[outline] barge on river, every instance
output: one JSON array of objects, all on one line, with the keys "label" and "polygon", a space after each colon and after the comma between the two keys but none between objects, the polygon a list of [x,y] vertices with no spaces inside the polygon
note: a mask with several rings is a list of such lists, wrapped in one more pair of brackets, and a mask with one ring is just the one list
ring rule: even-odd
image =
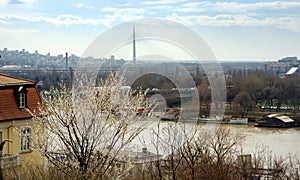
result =
[{"label": "barge on river", "polygon": [[298,123],[296,121],[289,117],[281,114],[271,114],[257,121],[254,125],[256,127],[265,127],[280,128],[297,127],[298,125]]}]

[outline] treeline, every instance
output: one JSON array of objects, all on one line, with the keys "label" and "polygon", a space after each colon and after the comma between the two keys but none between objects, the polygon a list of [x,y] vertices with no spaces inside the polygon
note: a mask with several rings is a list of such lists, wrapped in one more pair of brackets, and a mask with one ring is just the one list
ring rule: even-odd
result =
[{"label": "treeline", "polygon": [[[300,106],[300,76],[291,76],[283,78],[268,74],[261,70],[233,69],[229,69],[225,76],[227,93],[227,105],[229,109],[234,109],[236,114],[243,115],[247,115],[247,113],[257,107],[262,109],[283,110],[298,110]],[[70,84],[72,81],[73,71],[54,71],[29,71],[25,73],[19,72],[13,72],[9,75],[34,80],[38,85],[38,91],[48,90],[52,87],[58,87],[59,83],[64,82]],[[144,89],[148,88],[169,89],[176,88],[174,84],[168,79],[156,74],[149,74],[139,78],[132,84],[132,90],[141,87]],[[208,111],[210,105],[211,97],[210,83],[206,75],[202,75],[192,76],[198,89],[199,96],[203,112]]]},{"label": "treeline", "polygon": [[[289,76],[284,78],[280,78],[272,75],[269,75],[261,71],[247,71],[247,74],[242,74],[241,76],[233,75],[225,75],[227,94],[227,109],[232,110],[234,114],[241,115],[241,116],[246,115],[251,111],[255,109],[258,110],[264,110],[266,109],[275,111],[288,110],[292,110],[296,111],[299,110],[300,104],[300,76]],[[209,86],[209,82],[206,76],[200,76],[194,77],[198,90],[201,103],[209,105],[211,97],[211,94]],[[243,72],[242,70],[237,72]]]}]

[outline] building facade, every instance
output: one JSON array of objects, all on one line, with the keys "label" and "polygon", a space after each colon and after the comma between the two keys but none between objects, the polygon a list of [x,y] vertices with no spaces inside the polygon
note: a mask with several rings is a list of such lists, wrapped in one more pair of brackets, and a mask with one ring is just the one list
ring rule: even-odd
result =
[{"label": "building facade", "polygon": [[22,166],[22,164],[34,163],[35,164],[39,162],[43,164],[43,159],[38,150],[33,148],[33,138],[37,138],[36,133],[38,132],[42,132],[42,129],[37,122],[34,121],[33,116],[31,112],[38,112],[38,107],[42,102],[37,90],[35,82],[28,80],[0,74],[0,144],[0,160],[1,168],[5,168],[11,166]]}]

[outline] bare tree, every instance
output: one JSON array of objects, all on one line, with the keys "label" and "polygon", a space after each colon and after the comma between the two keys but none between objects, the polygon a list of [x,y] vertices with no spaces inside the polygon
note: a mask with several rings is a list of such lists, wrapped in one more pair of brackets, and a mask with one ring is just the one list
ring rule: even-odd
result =
[{"label": "bare tree", "polygon": [[192,136],[193,137],[187,138],[187,139],[183,146],[180,150],[180,154],[183,158],[184,159],[184,163],[183,165],[187,167],[183,169],[188,172],[184,174],[191,179],[197,179],[197,175],[199,174],[199,171],[203,171],[199,168],[201,168],[200,164],[205,162],[205,158],[208,154],[209,150],[208,151],[207,140],[208,139],[203,136],[194,138],[197,133],[197,131],[196,130]]},{"label": "bare tree", "polygon": [[152,129],[151,133],[152,135],[151,140],[151,144],[155,149],[158,156],[156,160],[146,164],[148,169],[149,176],[152,179],[172,179],[174,180],[179,179],[183,179],[183,176],[180,175],[183,170],[181,165],[183,158],[180,153],[181,147],[185,140],[184,134],[185,132],[184,127],[175,123],[171,122],[167,122],[163,123],[159,122],[157,125],[157,130],[156,128]]},{"label": "bare tree", "polygon": [[88,76],[83,76],[78,79],[85,79],[77,82],[77,86],[71,90],[64,87],[56,91],[52,91],[51,96],[44,97],[44,105],[40,109],[39,115],[34,117],[40,122],[44,129],[42,136],[40,131],[40,137],[33,143],[47,159],[55,166],[67,174],[82,179],[86,179],[94,177],[101,179],[110,176],[118,176],[112,172],[114,163],[119,153],[130,146],[130,142],[143,130],[143,126],[134,125],[134,118],[136,110],[143,101],[144,97],[141,93],[133,97],[129,93],[123,91],[122,87],[124,79],[111,74],[105,80],[101,80],[100,87],[95,87],[94,83],[87,80]]},{"label": "bare tree", "polygon": [[215,171],[215,179],[232,179],[231,175],[235,173],[236,157],[239,153],[240,147],[243,137],[241,134],[236,133],[232,133],[229,128],[224,127],[220,127],[215,133],[213,136],[209,136],[208,139],[208,146],[209,146],[211,153],[210,157],[211,156],[213,164]]},{"label": "bare tree", "polygon": [[[167,152],[168,152],[166,157],[152,164],[151,169],[153,169],[153,164],[157,171],[148,171],[156,174],[151,174],[153,179],[230,179],[234,179],[238,178],[238,173],[236,170],[237,166],[236,165],[237,155],[239,154],[240,144],[243,138],[243,136],[239,134],[230,132],[229,128],[221,127],[219,128],[213,133],[207,130],[203,130],[201,126],[197,126],[193,129],[178,128],[177,124],[169,126],[161,130],[160,134],[156,134],[157,138],[160,140],[155,142],[166,146],[162,148]],[[177,130],[181,129],[180,132]]]}]

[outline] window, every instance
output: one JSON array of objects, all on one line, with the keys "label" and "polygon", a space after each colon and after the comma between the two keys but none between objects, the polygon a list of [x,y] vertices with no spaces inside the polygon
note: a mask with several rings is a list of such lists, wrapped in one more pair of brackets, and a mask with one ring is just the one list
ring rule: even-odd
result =
[{"label": "window", "polygon": [[19,108],[25,108],[25,104],[26,98],[25,93],[19,93]]},{"label": "window", "polygon": [[22,128],[21,131],[21,152],[24,151],[30,151],[31,149],[31,128],[27,127],[26,128]]}]

